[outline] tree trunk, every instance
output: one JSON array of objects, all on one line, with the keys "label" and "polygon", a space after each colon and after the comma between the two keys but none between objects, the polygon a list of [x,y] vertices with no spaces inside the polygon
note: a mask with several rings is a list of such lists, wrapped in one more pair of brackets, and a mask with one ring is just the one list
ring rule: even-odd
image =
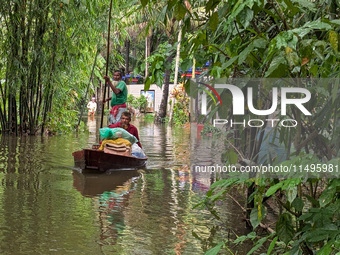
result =
[{"label": "tree trunk", "polygon": [[[163,87],[163,91],[162,98],[159,110],[156,118],[156,122],[164,122],[164,118],[166,117],[167,113],[168,98],[169,94],[169,90],[170,76],[171,72],[168,68],[166,71],[165,69],[165,79]],[[170,63],[172,62],[173,58],[173,57],[171,54],[167,59],[166,61]]]},{"label": "tree trunk", "polygon": [[[180,51],[182,35],[182,31],[181,27],[182,21],[180,21],[179,26],[180,27],[178,37],[178,42],[176,55],[175,66],[174,86],[175,87],[177,86],[178,76],[179,65],[180,55]],[[174,105],[176,100],[176,97],[173,97],[171,104],[170,111],[170,115],[169,122],[171,123],[172,121]]]},{"label": "tree trunk", "polygon": [[151,40],[152,34],[150,31],[150,36],[148,35],[146,36],[145,41],[145,78],[147,78],[149,74],[148,64],[147,59],[151,54]]},{"label": "tree trunk", "polygon": [[126,51],[125,68],[126,66],[125,79],[126,84],[129,84],[129,77],[128,79],[127,74],[129,74],[130,73],[129,68],[129,61],[130,45],[130,41],[128,38],[125,42]]},{"label": "tree trunk", "polygon": [[145,80],[148,76],[148,64],[147,60],[148,56],[148,37],[146,37],[145,40]]}]

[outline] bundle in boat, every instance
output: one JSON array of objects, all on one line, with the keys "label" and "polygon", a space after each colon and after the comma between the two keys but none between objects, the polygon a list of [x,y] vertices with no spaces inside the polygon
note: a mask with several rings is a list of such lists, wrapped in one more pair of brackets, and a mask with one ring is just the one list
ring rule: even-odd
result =
[{"label": "bundle in boat", "polygon": [[106,143],[104,146],[104,152],[106,153],[119,155],[126,156],[131,156],[131,149],[130,147],[125,145],[126,144],[118,144],[110,143]]}]

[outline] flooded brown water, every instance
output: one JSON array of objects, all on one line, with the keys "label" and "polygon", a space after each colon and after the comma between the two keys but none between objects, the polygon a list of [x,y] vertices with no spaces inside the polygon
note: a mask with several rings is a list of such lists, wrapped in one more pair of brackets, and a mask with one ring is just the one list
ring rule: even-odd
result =
[{"label": "flooded brown water", "polygon": [[[212,146],[210,140],[194,141],[189,127],[172,128],[165,126],[158,126],[152,123],[137,123],[143,147],[149,158],[147,169],[135,171],[122,171],[99,174],[94,172],[82,172],[74,168],[72,152],[84,148],[88,148],[97,141],[98,132],[96,122],[88,122],[89,133],[36,137],[15,137],[1,136],[0,163],[0,254],[134,254],[201,254],[221,241],[236,233],[240,235],[246,233],[242,212],[232,200],[221,203],[218,208],[223,219],[217,220],[207,211],[201,208],[193,208],[204,196],[215,177],[208,173],[196,173],[190,170],[191,159],[203,162],[214,162],[216,155],[202,148]],[[244,248],[238,247],[233,250],[243,255]],[[189,148],[194,147],[194,154]]]}]

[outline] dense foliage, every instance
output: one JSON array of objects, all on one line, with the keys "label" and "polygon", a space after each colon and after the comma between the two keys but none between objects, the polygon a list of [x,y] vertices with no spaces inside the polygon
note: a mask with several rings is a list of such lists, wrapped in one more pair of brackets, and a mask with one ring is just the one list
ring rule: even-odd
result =
[{"label": "dense foliage", "polygon": [[189,121],[189,99],[188,95],[184,92],[183,84],[180,84],[174,88],[171,92],[172,98],[171,100],[175,100],[174,102],[174,106],[172,110],[172,114],[173,122],[176,125],[183,125],[188,123]]},{"label": "dense foliage", "polygon": [[[109,1],[55,1],[34,0],[30,1],[8,1],[1,4],[0,11],[0,57],[1,61],[0,72],[1,89],[0,116],[1,132],[20,134],[25,133],[34,134],[47,128],[54,129],[50,122],[58,121],[61,126],[66,122],[70,122],[74,126],[78,117],[71,112],[85,104],[92,94],[96,92],[98,81],[104,74],[103,65],[105,54],[106,35],[108,19],[108,11]],[[122,63],[122,57],[117,53],[117,49],[120,45],[124,36],[124,30],[119,37],[116,36],[112,46],[110,60],[110,70]],[[113,29],[116,34],[121,24],[120,16],[116,15],[113,19]],[[96,58],[96,62],[93,79],[91,79],[91,71]],[[88,92],[89,79],[93,81]],[[101,53],[99,57],[95,56]]]},{"label": "dense foliage", "polygon": [[[308,87],[313,96],[307,107],[313,111],[313,116],[306,116],[295,110],[290,110],[289,116],[301,123],[294,129],[273,128],[275,146],[283,148],[286,159],[280,159],[263,148],[264,143],[269,141],[265,128],[247,128],[239,127],[227,130],[226,150],[223,154],[226,164],[255,164],[290,165],[306,167],[323,163],[339,167],[339,144],[340,122],[339,118],[340,100],[339,80],[324,80],[319,82],[314,78],[339,78],[339,56],[340,7],[338,1],[297,1],[293,0],[275,1],[250,0],[244,1],[230,1],[210,0],[208,1],[192,1],[188,7],[188,1],[165,1],[164,11],[176,10],[175,18],[183,23],[184,40],[181,54],[182,60],[181,69],[186,70],[196,62],[196,66],[203,66],[209,59],[210,65],[207,74],[215,79],[209,83],[226,83],[231,78],[311,78],[309,83],[300,83],[300,87]],[[257,230],[266,219],[266,210],[265,201],[269,201],[279,208],[276,228],[271,230],[267,236],[258,239],[255,232],[231,241],[238,243],[247,239],[253,240],[256,244],[249,254],[268,241],[268,254],[274,251],[281,253],[288,251],[292,254],[328,254],[339,250],[339,179],[325,179],[323,175],[309,177],[303,176],[285,179],[251,177],[246,179],[239,178],[223,179],[213,185],[203,204],[213,210],[215,201],[223,198],[231,187],[246,185],[248,193],[245,213],[252,228]],[[211,100],[207,103],[211,110],[208,116],[197,116],[196,121],[207,122],[217,114],[221,119],[231,116],[232,102],[229,92],[220,90],[223,106]],[[277,80],[265,83],[256,91],[257,99],[254,103],[256,110],[271,105],[270,93]],[[207,253],[215,254],[223,247],[228,247],[230,240],[226,240]],[[154,6],[156,1],[140,1],[144,6]],[[242,118],[252,119],[256,116],[248,112]],[[188,81],[186,88],[188,92],[192,87]],[[245,91],[246,83],[238,86]],[[296,79],[291,86],[297,86]],[[235,117],[233,121],[241,121]]]},{"label": "dense foliage", "polygon": [[133,95],[129,94],[127,100],[128,106],[138,110],[140,112],[144,112],[146,111],[147,101],[146,97],[143,95],[138,96],[140,97],[134,97]]}]

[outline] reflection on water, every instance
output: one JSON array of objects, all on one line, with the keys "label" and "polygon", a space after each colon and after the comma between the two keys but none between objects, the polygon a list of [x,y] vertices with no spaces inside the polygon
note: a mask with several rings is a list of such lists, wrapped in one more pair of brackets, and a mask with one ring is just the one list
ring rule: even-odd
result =
[{"label": "reflection on water", "polygon": [[81,172],[74,170],[72,174],[73,174],[73,181],[74,179],[73,186],[84,196],[91,197],[95,197],[99,194],[109,191],[116,190],[126,182],[130,180],[134,177],[139,177],[139,172],[135,170],[123,171],[114,171],[103,173],[98,173],[94,171]]},{"label": "reflection on water", "polygon": [[216,177],[206,173],[196,173],[190,170],[190,162],[213,161],[214,155],[207,155],[204,146],[212,146],[208,140],[200,144],[191,144],[197,148],[194,156],[190,151],[190,128],[173,128],[142,123],[134,123],[139,128],[140,136],[144,149],[149,158],[147,170],[117,172],[113,171],[101,174],[90,172],[80,172],[73,169],[72,152],[90,146],[98,140],[97,122],[88,122],[89,133],[47,137],[25,137],[17,138],[2,136],[0,152],[0,254],[184,254],[201,254],[219,241],[227,238],[231,230],[240,235],[246,232],[238,207],[231,200],[219,207],[224,223],[215,221],[209,212],[202,209],[193,207],[202,197]]},{"label": "reflection on water", "polygon": [[97,137],[97,133],[100,125],[100,122],[98,122],[98,129],[97,127],[97,123],[96,119],[92,116],[90,117],[89,115],[87,122],[87,126],[89,134],[88,141],[89,147],[91,147],[93,143],[94,144],[98,143]]}]

